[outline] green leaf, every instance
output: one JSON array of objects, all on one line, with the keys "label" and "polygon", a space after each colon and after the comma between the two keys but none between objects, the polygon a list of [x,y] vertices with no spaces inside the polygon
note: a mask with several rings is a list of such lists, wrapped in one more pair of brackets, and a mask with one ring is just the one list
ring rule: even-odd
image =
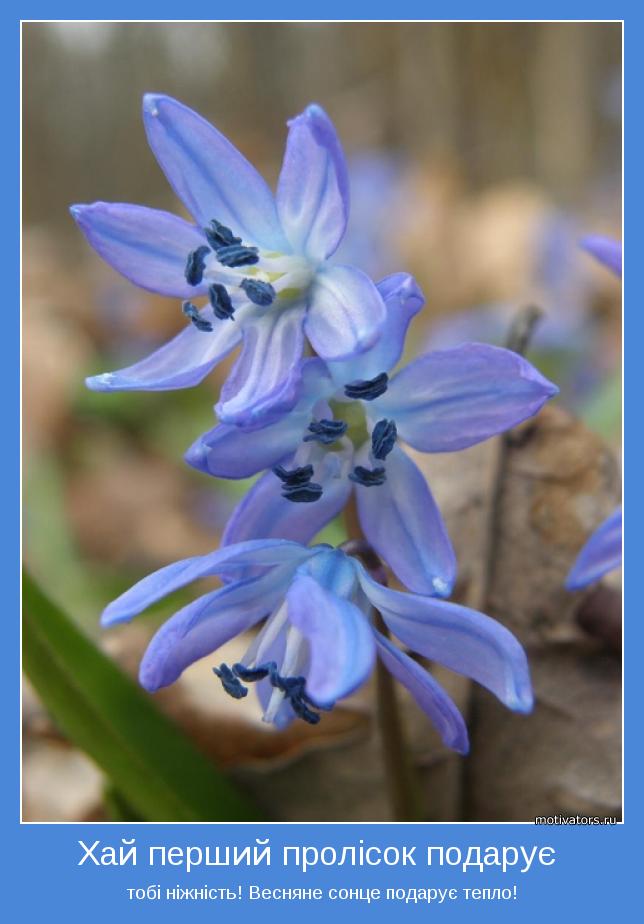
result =
[{"label": "green leaf", "polygon": [[119,791],[110,783],[104,787],[103,794],[103,805],[109,821],[120,822],[138,822],[147,820],[140,817],[136,813],[121,795]]},{"label": "green leaf", "polygon": [[23,577],[23,654],[25,671],[45,706],[73,743],[83,750],[99,765],[123,799],[137,815],[148,821],[169,822],[258,820],[259,816],[252,804],[198,751],[178,727],[161,713],[149,697],[81,632],[64,613],[47,598],[29,575]]}]

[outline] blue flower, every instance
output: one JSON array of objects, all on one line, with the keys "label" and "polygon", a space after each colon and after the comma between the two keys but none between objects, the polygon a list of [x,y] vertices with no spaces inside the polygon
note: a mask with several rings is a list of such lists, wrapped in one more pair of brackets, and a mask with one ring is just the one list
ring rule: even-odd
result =
[{"label": "blue flower", "polygon": [[[406,184],[405,164],[401,157],[387,150],[365,150],[350,157],[348,164],[351,192],[351,221],[339,252],[341,261],[360,265],[372,278],[394,271],[405,262],[403,253],[405,240],[409,233],[409,223],[416,210],[417,204]],[[391,234],[391,214],[398,216],[396,235]]]},{"label": "blue flower", "polygon": [[620,277],[622,276],[622,243],[613,239],[596,235],[584,237],[580,243],[583,248],[600,262],[613,271],[614,274]]},{"label": "blue flower", "polygon": [[423,295],[412,277],[401,273],[385,278],[378,287],[388,309],[382,335],[375,347],[347,361],[326,364],[315,358],[303,362],[300,397],[295,406],[263,429],[247,429],[221,424],[199,438],[185,456],[191,466],[217,477],[242,478],[268,469],[238,506],[225,530],[223,544],[274,536],[308,543],[345,505],[355,488],[361,529],[369,543],[411,591],[448,597],[455,579],[455,557],[443,520],[422,473],[400,444],[401,440],[422,452],[450,452],[466,448],[503,431],[536,413],[558,390],[522,357],[505,349],[474,343],[421,356],[389,379],[389,373],[400,357],[409,322],[423,305]]},{"label": "blue flower", "polygon": [[[166,96],[145,95],[142,113],[149,142],[168,180],[194,219],[194,224],[165,212],[134,205],[101,203],[73,206],[71,212],[91,245],[110,264],[139,287],[185,300],[183,309],[191,323],[177,337],[134,366],[88,379],[89,387],[96,390],[166,390],[193,386],[202,380],[216,364],[241,343],[241,353],[223,389],[217,412],[222,421],[247,425],[271,409],[292,408],[299,384],[300,360],[307,339],[320,358],[337,361],[363,351],[376,341],[385,316],[384,304],[371,280],[357,268],[327,262],[342,241],[348,217],[349,197],[345,159],[333,125],[319,105],[312,105],[290,122],[285,155],[275,198],[260,175],[219,131],[182,104]],[[201,296],[209,298],[205,307],[198,309],[191,299]]]},{"label": "blue flower", "polygon": [[499,623],[478,612],[456,604],[388,589],[374,580],[357,560],[324,544],[310,548],[284,540],[257,540],[223,548],[210,554],[174,563],[148,576],[107,607],[102,620],[105,626],[131,619],[159,599],[197,579],[213,575],[227,577],[228,584],[198,598],[173,615],[154,635],[140,665],[140,683],[150,692],[173,683],[191,663],[215,652],[222,644],[267,618],[241,663],[213,668],[225,688],[234,698],[246,697],[249,684],[255,683],[266,721],[282,727],[296,717],[315,724],[321,713],[360,687],[370,674],[376,656],[407,689],[437,727],[445,743],[463,754],[468,750],[467,730],[456,706],[428,672],[374,627],[372,607],[380,611],[389,630],[406,646],[425,657],[473,679],[493,692],[508,708],[525,713],[532,708],[532,693],[525,653],[515,637]]},{"label": "blue flower", "polygon": [[622,560],[622,512],[621,507],[615,510],[598,528],[591,536],[581,550],[566,580],[565,586],[569,590],[577,590],[597,581],[606,574],[620,567]]}]

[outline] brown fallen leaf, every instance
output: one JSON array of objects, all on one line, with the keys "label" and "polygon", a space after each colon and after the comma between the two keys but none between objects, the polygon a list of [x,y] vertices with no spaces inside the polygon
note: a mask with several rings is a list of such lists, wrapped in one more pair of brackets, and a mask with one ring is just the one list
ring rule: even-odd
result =
[{"label": "brown fallen leaf", "polygon": [[[621,802],[621,675],[619,659],[580,625],[577,613],[587,594],[570,594],[562,585],[581,545],[618,502],[620,487],[619,467],[610,447],[560,408],[552,405],[511,434],[495,539],[495,556],[484,610],[512,630],[526,647],[537,703],[531,716],[512,716],[486,691],[472,684],[469,724],[472,749],[466,765],[463,811],[467,819],[485,821],[533,821],[536,815],[570,814],[619,815]],[[443,460],[432,457],[430,481],[445,512],[460,560],[467,563],[459,593],[466,598],[479,577],[476,566],[485,556],[473,554],[473,530],[478,526],[494,449],[483,445]],[[479,530],[476,540],[484,543],[486,535]]]}]

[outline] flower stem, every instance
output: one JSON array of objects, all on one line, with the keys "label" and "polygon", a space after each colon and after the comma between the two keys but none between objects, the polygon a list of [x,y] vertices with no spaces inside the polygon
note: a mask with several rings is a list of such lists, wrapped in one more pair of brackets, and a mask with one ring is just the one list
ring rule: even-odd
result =
[{"label": "flower stem", "polygon": [[519,311],[515,317],[509,329],[505,344],[506,348],[522,356],[526,353],[531,338],[535,327],[542,317],[543,313],[542,309],[534,305],[528,305]]},{"label": "flower stem", "polygon": [[[411,760],[398,705],[394,680],[382,662],[378,659],[376,669],[376,683],[379,724],[385,772],[393,821],[415,821],[422,820],[418,794],[418,781]],[[389,634],[380,613],[376,611],[375,626],[384,636]]]},{"label": "flower stem", "polygon": [[[394,681],[382,662],[378,658],[376,670],[377,719],[379,727],[384,767],[392,820],[397,821],[417,821],[422,820],[417,778],[412,763],[400,713]],[[353,498],[344,514],[347,530],[352,538],[340,547],[348,554],[360,558],[365,567],[375,579],[386,585],[387,578],[384,566],[375,552],[362,536]],[[382,634],[389,637],[389,632],[380,613],[374,609],[374,626]]]},{"label": "flower stem", "polygon": [[[493,468],[488,511],[487,532],[481,585],[478,589],[478,598],[470,603],[475,609],[486,610],[490,590],[494,583],[497,562],[498,540],[501,529],[501,504],[507,473],[509,453],[512,445],[512,431],[508,431],[497,438],[496,456]],[[506,340],[506,348],[523,356],[527,350],[533,331],[543,314],[542,310],[537,306],[529,305],[518,311],[510,326]]]}]

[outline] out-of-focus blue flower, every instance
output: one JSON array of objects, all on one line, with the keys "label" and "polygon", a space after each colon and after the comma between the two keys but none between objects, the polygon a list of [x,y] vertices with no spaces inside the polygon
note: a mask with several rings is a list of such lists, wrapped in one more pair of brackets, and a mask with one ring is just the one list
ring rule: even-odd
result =
[{"label": "out-of-focus blue flower", "polygon": [[345,505],[355,487],[359,520],[366,539],[410,590],[429,595],[449,596],[455,577],[455,558],[443,520],[422,473],[399,444],[399,438],[422,452],[448,452],[463,449],[511,427],[536,413],[558,389],[523,358],[505,349],[474,343],[423,355],[389,379],[389,373],[400,358],[408,325],[423,304],[423,295],[411,275],[395,273],[378,284],[388,312],[382,335],[376,346],[351,360],[325,364],[316,358],[303,361],[301,394],[295,407],[265,428],[252,430],[221,424],[197,439],[185,458],[195,468],[219,477],[242,478],[268,469],[238,506],[223,535],[224,545],[265,537],[280,537],[308,543]]},{"label": "out-of-focus blue flower", "polygon": [[569,590],[577,590],[597,581],[606,574],[620,567],[622,560],[622,512],[621,507],[615,510],[600,526],[591,536],[581,550],[566,580],[565,586]]},{"label": "out-of-focus blue flower", "polygon": [[[415,203],[410,201],[411,196],[406,189],[404,168],[402,159],[391,151],[373,150],[356,154],[349,158],[348,167],[351,192],[351,221],[338,252],[342,261],[357,265],[375,279],[392,272],[404,263],[401,242],[404,238],[405,224]],[[396,216],[396,234],[392,234],[392,215]]]},{"label": "out-of-focus blue flower", "polygon": [[579,409],[615,369],[619,356],[607,348],[604,331],[599,332],[589,313],[591,278],[580,258],[578,227],[568,216],[554,211],[539,222],[535,230],[531,267],[524,291],[518,292],[516,300],[482,305],[446,316],[433,325],[426,346],[432,349],[449,347],[467,338],[501,345],[505,340],[520,303],[535,303],[544,309],[544,314],[531,339],[531,351],[542,361],[546,359],[549,368],[560,386],[562,397],[568,407]]},{"label": "out-of-focus blue flower", "polygon": [[601,236],[585,236],[580,243],[583,248],[600,262],[610,269],[621,278],[622,274],[622,243],[613,239]]},{"label": "out-of-focus blue flower", "polygon": [[[196,385],[224,357],[241,343],[241,354],[223,388],[217,411],[221,421],[246,425],[274,410],[284,410],[294,405],[300,380],[300,361],[306,337],[318,355],[329,361],[344,359],[368,348],[376,341],[385,316],[384,305],[373,282],[357,268],[328,263],[343,237],[348,218],[349,196],[345,159],[333,125],[319,105],[312,105],[290,122],[286,151],[275,198],[261,176],[218,130],[179,102],[163,95],[145,95],[142,113],[149,142],[172,187],[193,216],[195,225],[165,212],[134,205],[99,203],[72,206],[71,212],[90,243],[105,260],[134,283],[155,292],[184,299],[183,310],[190,323],[185,330],[146,359],[128,368],[88,378],[89,387],[96,390],[166,390]],[[190,299],[207,295],[207,305],[199,310]]]},{"label": "out-of-focus blue flower", "polygon": [[[597,581],[603,576],[619,567],[622,561],[622,511],[620,506],[605,520],[591,536],[580,552],[566,580],[566,589],[577,590]],[[587,236],[580,241],[583,248],[618,276],[622,276],[622,244],[615,240],[599,236]]]},{"label": "out-of-focus blue flower", "polygon": [[154,636],[140,664],[140,683],[151,692],[174,682],[191,663],[216,651],[224,643],[268,617],[240,663],[213,668],[228,693],[237,699],[245,697],[250,683],[255,683],[266,721],[283,728],[296,716],[314,724],[320,719],[319,710],[326,710],[361,686],[370,674],[376,656],[409,691],[437,727],[446,745],[464,754],[468,748],[467,730],[456,706],[428,672],[373,627],[373,607],[380,611],[389,630],[408,648],[474,680],[491,690],[508,708],[525,713],[532,708],[532,693],[525,653],[516,638],[496,621],[474,610],[448,602],[388,589],[374,580],[357,560],[329,546],[308,547],[284,540],[257,540],[223,548],[213,553],[172,564],[148,576],[107,607],[102,620],[105,626],[127,621],[169,593],[197,579],[212,575],[226,576],[230,583],[198,598],[171,617]]},{"label": "out-of-focus blue flower", "polygon": [[544,216],[535,226],[530,257],[530,267],[523,291],[519,292],[515,301],[485,304],[449,315],[432,325],[428,342],[430,348],[441,348],[452,345],[464,337],[498,344],[504,341],[519,304],[533,302],[544,308],[545,316],[535,330],[531,343],[536,350],[570,350],[572,343],[584,338],[584,326],[589,288],[589,276],[579,259],[577,226],[567,216],[556,211]]}]

